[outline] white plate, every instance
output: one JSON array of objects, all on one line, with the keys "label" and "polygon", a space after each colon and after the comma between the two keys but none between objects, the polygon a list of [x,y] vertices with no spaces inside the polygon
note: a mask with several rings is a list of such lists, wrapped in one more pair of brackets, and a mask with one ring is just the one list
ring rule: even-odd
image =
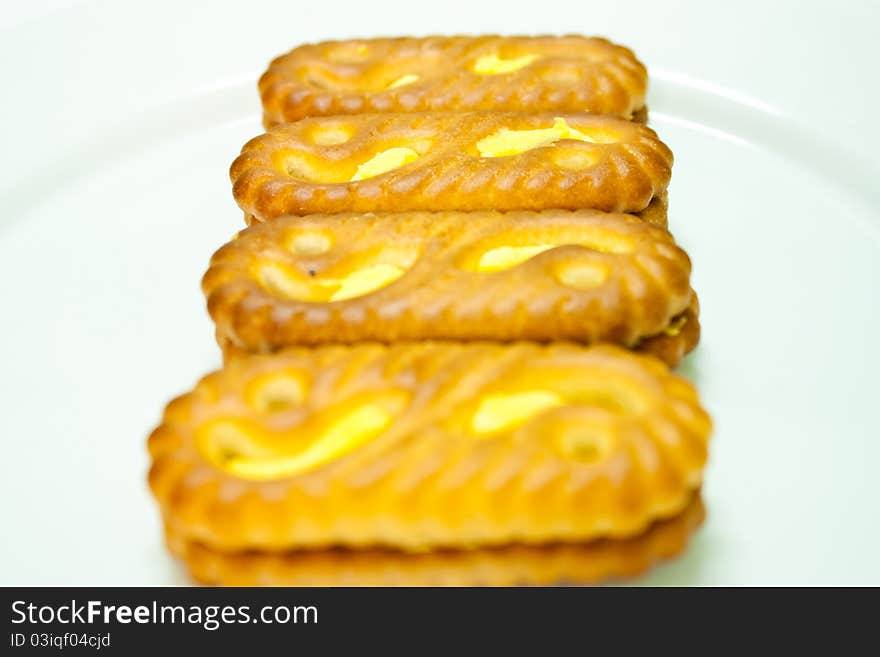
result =
[{"label": "white plate", "polygon": [[[703,342],[682,370],[696,381],[717,423],[705,488],[708,519],[685,556],[639,581],[664,584],[880,583],[878,392],[880,304],[880,236],[876,128],[858,122],[878,106],[875,85],[857,84],[880,53],[874,39],[863,62],[831,47],[814,56],[809,46],[824,30],[822,11],[807,21],[779,10],[761,11],[769,26],[749,20],[758,4],[721,17],[687,4],[661,12],[650,3],[574,17],[570,8],[500,16],[478,3],[462,3],[428,22],[409,6],[378,3],[385,11],[360,17],[354,4],[305,20],[293,10],[271,20],[264,9],[211,4],[211,29],[204,28],[205,7],[172,13],[170,6],[123,9],[80,5],[6,28],[0,49],[8,91],[18,102],[4,106],[3,211],[0,221],[0,441],[0,493],[4,537],[0,544],[0,584],[161,584],[187,581],[163,549],[157,514],[145,484],[145,438],[166,402],[220,362],[198,283],[209,257],[242,223],[232,199],[226,169],[243,142],[260,131],[255,80],[263,61],[298,41],[362,33],[583,31],[609,34],[632,45],[652,67],[652,124],[677,154],[671,194],[671,229],[692,256],[703,313]],[[828,94],[804,95],[811,86],[799,67],[779,68],[766,58],[777,55],[785,65],[801,61],[815,80],[847,85],[837,111]],[[849,44],[880,17],[874,9],[864,16],[834,14]],[[741,84],[735,92],[718,81]]]}]

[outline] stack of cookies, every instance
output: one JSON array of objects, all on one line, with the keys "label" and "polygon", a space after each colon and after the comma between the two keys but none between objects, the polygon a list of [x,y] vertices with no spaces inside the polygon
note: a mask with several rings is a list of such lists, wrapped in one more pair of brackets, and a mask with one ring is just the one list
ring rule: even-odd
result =
[{"label": "stack of cookies", "polygon": [[679,551],[702,516],[699,494],[711,425],[691,385],[670,371],[699,341],[698,302],[690,284],[691,261],[666,228],[672,153],[646,125],[647,72],[630,50],[598,38],[489,36],[358,40],[301,46],[272,62],[260,81],[266,133],[248,142],[230,168],[234,194],[249,227],[215,253],[202,283],[226,365],[170,404],[150,439],[150,486],[160,506],[168,544],[199,581],[223,584],[484,584],[587,582],[634,574]]}]

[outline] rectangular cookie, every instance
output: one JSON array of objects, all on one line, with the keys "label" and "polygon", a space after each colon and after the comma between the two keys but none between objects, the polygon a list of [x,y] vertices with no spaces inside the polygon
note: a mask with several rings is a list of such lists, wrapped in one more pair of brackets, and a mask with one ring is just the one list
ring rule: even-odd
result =
[{"label": "rectangular cookie", "polygon": [[572,340],[585,343],[612,342],[654,353],[674,365],[697,344],[699,328],[690,280],[690,260],[668,232],[631,216],[590,211],[549,210],[541,212],[470,212],[325,215],[283,218],[250,227],[214,255],[202,285],[220,342],[228,354],[243,352],[271,352],[290,345],[424,340]]},{"label": "rectangular cookie", "polygon": [[646,68],[629,49],[602,38],[578,36],[487,36],[386,38],[333,41],[303,45],[273,60],[259,82],[266,127],[312,116],[392,112],[471,111],[589,112],[645,121],[646,117],[645,97],[648,79]]},{"label": "rectangular cookie", "polygon": [[665,197],[673,162],[672,153],[650,128],[620,119],[589,114],[473,112],[467,113],[383,114],[311,118],[277,127],[248,142],[230,168],[234,197],[245,213],[262,222],[279,216],[350,212],[366,212],[585,209],[632,213],[643,212],[653,200]]},{"label": "rectangular cookie", "polygon": [[218,552],[181,538],[169,529],[167,536],[168,549],[185,563],[193,578],[203,585],[244,586],[497,586],[576,584],[599,584],[611,579],[630,578],[643,574],[656,564],[677,557],[685,550],[691,537],[705,519],[705,508],[698,493],[678,516],[653,523],[644,533],[625,539],[607,539],[581,543],[560,543],[548,545],[515,545],[487,548],[455,549],[410,552],[385,548],[304,550],[232,553]]},{"label": "rectangular cookie", "polygon": [[260,551],[275,552],[304,548],[387,546],[413,549],[572,542],[636,536],[659,520],[680,514],[700,486],[711,425],[690,383],[672,373],[658,360],[609,346],[467,343],[429,343],[301,348],[238,359],[204,378],[191,392],[171,402],[148,442],[152,463],[148,480],[169,533],[217,552]]}]

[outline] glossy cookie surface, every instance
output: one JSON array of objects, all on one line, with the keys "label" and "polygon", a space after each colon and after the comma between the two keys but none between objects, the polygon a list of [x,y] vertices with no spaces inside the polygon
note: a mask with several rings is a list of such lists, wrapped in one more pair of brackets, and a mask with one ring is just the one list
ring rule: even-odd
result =
[{"label": "glossy cookie surface", "polygon": [[311,116],[398,112],[496,110],[575,112],[584,111],[644,120],[647,71],[629,49],[603,39],[573,35],[558,37],[526,37],[472,36],[412,38],[388,38],[325,42],[300,46],[274,60],[259,81],[266,127]]},{"label": "glossy cookie surface", "polygon": [[[244,352],[271,352],[290,345],[435,339],[452,340],[571,340],[586,343],[611,342],[630,347],[641,345],[649,352],[654,336],[677,336],[686,321],[696,325],[696,312],[684,317],[694,300],[690,285],[690,261],[668,232],[631,216],[594,211],[514,212],[351,214],[286,217],[250,227],[216,253],[202,283],[222,346]],[[689,330],[683,350],[656,352],[672,366],[697,343]]]},{"label": "glossy cookie surface", "polygon": [[311,118],[277,127],[247,143],[230,169],[234,197],[245,214],[260,222],[281,216],[347,212],[365,212],[584,209],[634,213],[644,211],[656,199],[664,202],[673,162],[672,153],[650,128],[620,119],[589,114],[472,112],[462,113],[393,114]]},{"label": "glossy cookie surface", "polygon": [[149,480],[170,533],[218,552],[379,545],[409,548],[428,548],[564,542],[636,536],[658,520],[680,514],[701,482],[711,424],[692,386],[657,360],[608,346],[587,348],[566,344],[421,343],[292,349],[270,356],[255,356],[234,360],[168,405],[161,424],[148,440],[153,460]]}]

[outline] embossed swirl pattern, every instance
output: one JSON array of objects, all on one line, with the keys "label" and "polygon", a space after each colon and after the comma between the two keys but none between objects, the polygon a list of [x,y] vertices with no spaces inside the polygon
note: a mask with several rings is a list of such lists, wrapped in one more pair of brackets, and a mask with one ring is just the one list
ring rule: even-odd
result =
[{"label": "embossed swirl pattern", "polygon": [[264,352],[295,344],[432,339],[548,340],[569,339],[584,342],[616,342],[630,347],[646,337],[663,332],[691,303],[690,260],[666,231],[630,216],[588,211],[547,211],[540,213],[415,213],[289,217],[251,227],[215,254],[202,286],[220,337],[250,352]]},{"label": "embossed swirl pattern", "polygon": [[261,222],[283,215],[350,212],[448,211],[574,209],[594,209],[618,212],[639,212],[665,193],[671,174],[673,155],[650,128],[623,120],[587,114],[474,113],[398,114],[313,118],[275,128],[247,143],[229,171],[238,206]]},{"label": "embossed swirl pattern", "polygon": [[387,347],[293,349],[274,356],[238,360],[202,380],[193,392],[172,402],[148,443],[154,463],[149,480],[171,530],[220,550],[387,544],[409,547],[551,541],[632,536],[655,520],[681,512],[700,483],[710,425],[691,385],[657,361],[608,346],[583,348],[571,345],[422,343]]},{"label": "embossed swirl pattern", "polygon": [[356,40],[303,45],[274,60],[260,79],[259,87],[264,109],[264,122],[267,127],[311,116],[400,112],[498,110],[576,112],[580,111],[616,115],[628,119],[644,107],[648,72],[629,49],[602,39],[577,36],[557,37],[481,37],[440,37]]}]

